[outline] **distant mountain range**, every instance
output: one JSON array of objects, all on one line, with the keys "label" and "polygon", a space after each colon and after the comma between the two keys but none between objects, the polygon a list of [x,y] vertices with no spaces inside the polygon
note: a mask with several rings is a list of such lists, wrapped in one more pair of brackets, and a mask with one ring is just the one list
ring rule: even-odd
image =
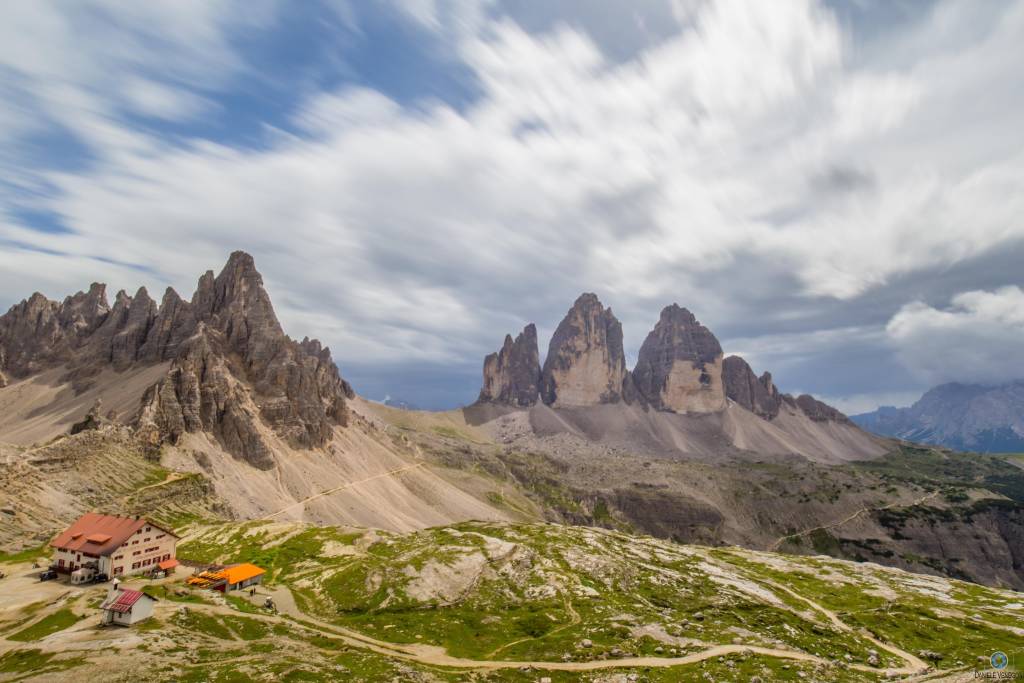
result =
[{"label": "distant mountain range", "polygon": [[908,409],[884,406],[872,412],[851,416],[852,420],[863,428],[877,434],[964,450],[989,453],[1024,452],[1024,380],[1018,380],[997,386],[989,386],[954,383],[943,384],[928,391]]}]

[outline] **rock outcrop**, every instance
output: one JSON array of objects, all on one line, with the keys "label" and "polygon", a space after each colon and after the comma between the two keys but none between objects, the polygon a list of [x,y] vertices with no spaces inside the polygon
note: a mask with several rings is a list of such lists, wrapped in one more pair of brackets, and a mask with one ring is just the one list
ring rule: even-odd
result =
[{"label": "rock outcrop", "polygon": [[499,403],[524,407],[535,405],[539,397],[541,374],[536,326],[531,323],[513,340],[511,335],[506,335],[503,346],[498,352],[490,354],[485,358],[483,369],[483,385],[479,397],[479,401]]},{"label": "rock outcrop", "polygon": [[782,400],[781,395],[773,383],[771,374],[766,371],[758,378],[745,360],[738,356],[730,356],[724,359],[723,368],[723,382],[727,397],[739,405],[765,419],[770,420],[778,416]]},{"label": "rock outcrop", "polygon": [[294,341],[284,334],[251,256],[243,252],[234,252],[219,276],[209,271],[202,276],[190,303],[168,287],[158,307],[143,287],[133,296],[118,291],[113,307],[107,304],[104,285],[97,284],[58,303],[37,293],[0,316],[0,377],[21,378],[52,367],[66,366],[65,378],[77,392],[87,389],[92,379],[106,368],[119,372],[141,365],[170,362],[166,377],[146,392],[135,423],[151,441],[177,441],[185,432],[208,431],[232,454],[259,467],[272,466],[270,441],[277,437],[295,448],[320,447],[330,440],[334,427],[347,425],[346,399],[355,396],[350,386],[340,376],[328,350],[315,340]]},{"label": "rock outcrop", "polygon": [[[243,252],[235,252],[217,278],[209,271],[201,277],[190,307],[164,296],[172,307],[155,347],[179,348],[166,378],[144,396],[138,424],[164,439],[175,441],[185,432],[207,431],[215,435],[227,451],[263,468],[271,466],[268,429],[295,448],[320,447],[330,440],[334,425],[347,425],[346,399],[355,396],[350,386],[340,376],[328,350],[315,340],[294,341],[284,334],[251,256]],[[187,339],[176,341],[191,320],[197,320],[195,332]]]},{"label": "rock outcrop", "polygon": [[622,328],[610,309],[605,309],[595,294],[585,293],[579,297],[557,328],[552,338],[542,371],[541,396],[546,404],[558,407],[595,405],[620,402],[627,373],[624,359]]},{"label": "rock outcrop", "polygon": [[731,356],[725,359],[723,377],[727,397],[744,408],[767,420],[771,420],[778,416],[783,405],[799,410],[812,420],[818,422],[827,422],[850,423],[849,418],[835,408],[807,394],[803,394],[795,398],[788,394],[781,394],[773,383],[771,374],[767,372],[757,377],[745,360],[737,356]]},{"label": "rock outcrop", "polygon": [[700,324],[689,310],[673,304],[662,310],[659,321],[646,338],[639,352],[637,364],[632,374],[632,379],[637,391],[646,403],[656,409],[680,413],[701,413],[716,412],[724,409],[726,404],[722,378],[722,350],[718,341],[709,329]]},{"label": "rock outcrop", "polygon": [[[775,420],[784,405],[818,422],[849,422],[844,414],[806,394],[796,398],[778,391],[769,372],[756,376],[744,359],[734,355],[724,359],[720,341],[686,309],[675,304],[663,308],[659,320],[640,348],[637,365],[631,373],[625,369],[622,326],[609,309],[605,308],[594,293],[581,294],[555,331],[542,370],[538,371],[536,327],[530,323],[516,339],[506,336],[502,349],[484,358],[483,383],[478,402],[524,407],[536,405],[538,394],[543,403],[553,407],[578,407],[622,402],[660,411],[697,414],[719,412],[726,408],[729,400],[764,419]],[[212,275],[208,274],[207,288],[213,288]]]},{"label": "rock outcrop", "polygon": [[807,394],[802,394],[795,399],[796,405],[811,419],[818,422],[849,422],[849,418],[837,409]]}]

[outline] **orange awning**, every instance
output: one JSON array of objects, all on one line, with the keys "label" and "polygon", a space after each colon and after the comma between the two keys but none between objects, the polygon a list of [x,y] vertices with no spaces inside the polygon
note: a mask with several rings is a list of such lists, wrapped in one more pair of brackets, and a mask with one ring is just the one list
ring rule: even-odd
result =
[{"label": "orange awning", "polygon": [[166,570],[175,568],[180,564],[178,560],[173,558],[160,562],[157,567],[162,570]]},{"label": "orange awning", "polygon": [[264,570],[250,563],[243,563],[234,566],[228,567],[221,571],[218,575],[224,578],[230,586],[250,579],[265,573]]}]

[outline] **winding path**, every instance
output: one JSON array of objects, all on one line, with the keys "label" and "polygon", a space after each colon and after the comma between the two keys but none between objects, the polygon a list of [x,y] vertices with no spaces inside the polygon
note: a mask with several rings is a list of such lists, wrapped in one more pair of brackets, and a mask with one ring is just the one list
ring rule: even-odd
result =
[{"label": "winding path", "polygon": [[[742,653],[751,653],[795,661],[832,666],[832,661],[800,651],[741,644],[722,644],[683,656],[669,657],[644,656],[582,662],[481,660],[450,656],[443,647],[421,644],[401,644],[384,641],[313,617],[299,610],[289,590],[285,586],[271,592],[279,612],[299,625],[337,637],[350,646],[372,651],[385,656],[423,665],[482,671],[517,669],[527,667],[539,670],[584,672],[600,670],[639,667],[664,668],[692,664],[721,656]],[[865,635],[860,634],[877,646],[904,660],[907,665],[898,669],[882,669],[856,664],[849,665],[850,669],[878,674],[889,672],[900,675],[923,674],[930,666],[910,653]],[[853,628],[842,622],[836,614],[812,600],[780,587],[821,613],[844,632],[854,632]],[[227,606],[190,603],[189,608],[213,613],[238,615],[237,610]],[[246,614],[252,617],[273,621],[283,619],[280,615]]]},{"label": "winding path", "polygon": [[414,464],[390,470],[359,480],[348,482],[342,485],[325,490],[284,507],[257,520],[262,521],[270,520],[290,510],[304,505],[311,501],[348,489],[357,485],[378,479],[393,476],[423,467],[426,463],[418,462]]},{"label": "winding path", "polygon": [[940,491],[934,491],[909,503],[896,502],[880,507],[863,507],[839,521],[829,524],[806,529],[796,533],[783,535],[778,538],[766,549],[770,552],[776,552],[786,540],[793,538],[801,538],[820,530],[828,531],[844,525],[852,521],[866,512],[887,510],[897,507],[913,507],[937,496]]}]

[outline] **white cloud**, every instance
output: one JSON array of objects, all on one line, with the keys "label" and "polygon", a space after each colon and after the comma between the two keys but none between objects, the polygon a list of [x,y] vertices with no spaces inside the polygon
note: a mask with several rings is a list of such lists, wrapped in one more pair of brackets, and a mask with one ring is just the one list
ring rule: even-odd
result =
[{"label": "white cloud", "polygon": [[981,383],[999,383],[1024,377],[1024,290],[1017,286],[1007,286],[994,291],[970,291],[956,295],[947,309],[937,309],[919,301],[906,305],[889,321],[886,331],[899,356],[908,367],[930,383],[961,381]]},{"label": "white cloud", "polygon": [[[688,4],[674,33],[623,62],[614,62],[591,36],[567,24],[533,35],[509,19],[489,21],[485,5],[421,2],[406,6],[413,20],[453,41],[453,52],[480,82],[480,99],[458,109],[438,102],[407,109],[369,87],[313,93],[294,108],[298,136],[282,134],[265,150],[243,151],[205,141],[172,146],[117,119],[123,107],[166,117],[195,116],[205,104],[190,97],[216,89],[216,76],[246,67],[228,39],[231,5],[162,3],[125,13],[117,39],[101,31],[77,38],[65,16],[38,2],[6,10],[0,33],[0,62],[20,74],[15,83],[45,112],[98,149],[101,158],[87,172],[44,175],[58,191],[46,203],[76,232],[44,236],[10,220],[0,225],[0,240],[66,253],[51,279],[77,290],[85,271],[116,279],[125,273],[96,263],[95,256],[154,267],[153,275],[190,294],[196,275],[237,247],[254,251],[285,321],[326,338],[342,361],[473,358],[529,319],[550,327],[582,289],[596,289],[626,322],[627,346],[637,347],[661,304],[679,300],[708,323],[731,321],[750,290],[786,286],[807,298],[854,299],[908,274],[985,254],[1024,236],[1024,142],[1018,48],[1024,38],[1024,3],[1007,4],[1000,20],[954,44],[914,41],[897,63],[853,61],[844,28],[816,2],[723,2]],[[834,346],[851,328],[838,326],[815,334],[738,340],[755,359],[782,361],[808,340]],[[809,180],[830,168],[857,168],[873,180],[849,191],[827,192]],[[43,58],[28,58],[31,43],[60,46]],[[23,296],[23,284],[3,282],[5,297]],[[103,85],[140,78],[126,94]],[[162,25],[168,28],[151,52],[146,43]],[[983,86],[995,103],[982,103],[976,92]],[[759,269],[757,279],[744,278],[751,263]],[[0,120],[18,115],[0,104]],[[703,283],[722,272],[713,291]]]}]

